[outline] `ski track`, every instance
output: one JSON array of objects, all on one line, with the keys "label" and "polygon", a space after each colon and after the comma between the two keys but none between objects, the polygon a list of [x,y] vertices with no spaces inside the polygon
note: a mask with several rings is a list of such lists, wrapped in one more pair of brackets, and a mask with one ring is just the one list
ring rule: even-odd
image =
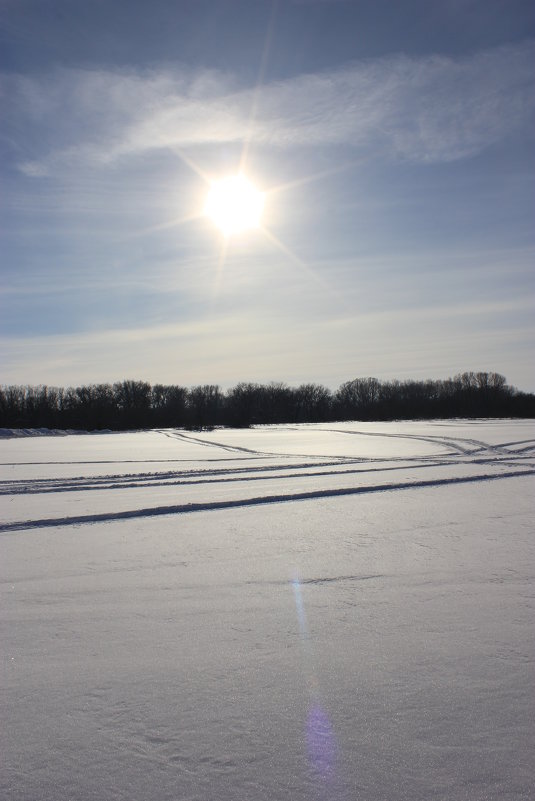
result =
[{"label": "ski track", "polygon": [[[290,453],[262,450],[222,442],[217,436],[196,436],[177,430],[156,430],[152,432],[176,442],[177,446],[198,446],[211,452],[201,459],[141,459],[2,463],[4,467],[42,466],[46,468],[57,465],[78,466],[82,474],[70,477],[4,479],[0,481],[0,496],[13,499],[28,495],[52,496],[62,493],[77,493],[83,498],[86,492],[100,492],[98,506],[93,512],[82,511],[64,516],[43,516],[0,523],[0,532],[56,526],[80,525],[99,522],[166,515],[190,514],[195,512],[381,492],[387,492],[511,478],[535,475],[535,440],[525,439],[492,444],[475,438],[371,431],[325,427],[307,427],[277,426],[272,429],[274,434],[302,431],[356,438],[355,454],[333,456]],[[367,458],[358,456],[358,439],[370,437],[391,440],[406,440],[431,444],[440,451],[436,455],[378,456]],[[234,485],[255,486],[259,491],[248,497],[217,497],[187,500],[187,486],[208,485]],[[165,488],[181,492],[180,502],[141,506],[135,490]],[[153,466],[155,470],[89,476],[82,473],[85,465],[131,464]],[[114,510],[113,496],[116,490],[132,491],[132,508]],[[270,482],[288,482],[288,492],[269,492]],[[409,480],[391,481],[392,472],[408,471]],[[370,474],[378,479],[374,484],[359,483],[358,479]],[[329,485],[323,488],[311,484],[311,480],[329,478]],[[337,475],[346,479],[340,486],[330,486]],[[224,459],[213,458],[218,449],[230,455]],[[418,471],[427,470],[429,478],[418,479]],[[347,486],[347,476],[355,476],[356,484]],[[448,475],[433,475],[433,471],[447,469]],[[169,469],[171,463],[180,463],[182,469]],[[265,436],[270,430],[263,429],[260,433]],[[484,471],[468,472],[483,467]],[[102,502],[102,492],[108,500]]]}]

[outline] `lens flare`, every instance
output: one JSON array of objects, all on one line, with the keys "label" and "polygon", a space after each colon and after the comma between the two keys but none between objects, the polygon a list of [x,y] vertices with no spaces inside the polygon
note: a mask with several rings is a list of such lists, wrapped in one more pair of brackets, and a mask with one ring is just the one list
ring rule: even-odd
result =
[{"label": "lens flare", "polygon": [[308,714],[306,728],[306,737],[309,762],[318,774],[324,779],[329,778],[333,772],[336,753],[335,741],[330,721],[326,712],[318,702],[311,706]]},{"label": "lens flare", "polygon": [[299,579],[295,578],[292,582],[297,614],[301,636],[306,638],[307,634],[307,627],[306,618]]},{"label": "lens flare", "polygon": [[327,713],[322,704],[319,683],[316,673],[309,634],[301,584],[299,578],[293,578],[292,584],[301,640],[304,675],[310,696],[310,705],[306,721],[304,735],[307,751],[309,765],[320,779],[326,791],[334,777],[336,757],[336,739]]}]

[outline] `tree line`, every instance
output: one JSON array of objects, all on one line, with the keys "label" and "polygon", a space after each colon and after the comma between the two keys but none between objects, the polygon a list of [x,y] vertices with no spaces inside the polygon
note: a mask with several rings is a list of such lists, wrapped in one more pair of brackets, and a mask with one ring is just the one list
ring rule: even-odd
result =
[{"label": "tree line", "polygon": [[162,427],[181,427],[201,429],[218,425],[240,427],[262,424],[363,420],[424,419],[458,417],[535,417],[535,395],[520,391],[508,385],[504,376],[491,372],[466,372],[444,380],[381,381],[372,377],[358,378],[345,382],[335,392],[313,382],[293,388],[283,383],[240,383],[224,392],[218,385],[201,385],[188,388],[174,385],[152,384],[137,380],[64,388],[45,386],[0,386],[0,428],[47,428],[81,430],[123,430]]}]

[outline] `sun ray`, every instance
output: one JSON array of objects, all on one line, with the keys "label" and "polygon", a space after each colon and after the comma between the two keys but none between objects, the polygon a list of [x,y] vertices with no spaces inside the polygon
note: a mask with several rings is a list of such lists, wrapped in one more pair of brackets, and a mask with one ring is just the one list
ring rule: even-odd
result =
[{"label": "sun ray", "polygon": [[[172,148],[180,160],[187,166],[206,184],[212,187],[206,201],[203,212],[173,219],[139,232],[137,235],[144,235],[182,225],[209,215],[223,233],[211,293],[213,300],[218,296],[223,278],[229,245],[229,241],[233,234],[249,228],[255,228],[311,280],[337,299],[342,306],[348,305],[346,299],[330,285],[308,264],[300,258],[265,226],[260,224],[260,218],[263,208],[265,197],[300,187],[337,173],[343,172],[350,168],[362,163],[363,159],[351,160],[332,168],[320,171],[286,183],[278,185],[260,193],[245,177],[246,167],[253,138],[261,91],[264,81],[270,54],[279,4],[279,0],[272,0],[269,18],[259,65],[257,80],[252,93],[251,104],[247,126],[243,141],[237,175],[214,183],[213,178],[193,159],[185,154],[184,149],[177,147]],[[260,198],[257,216],[243,225],[239,223],[234,226],[233,222],[226,219],[228,208],[222,216],[221,209],[215,210],[209,206],[213,201],[213,190],[226,181],[239,181],[243,179],[252,191],[248,202],[254,202],[254,193]],[[224,206],[231,200],[231,205],[236,202],[227,196]]]},{"label": "sun ray", "polygon": [[360,159],[350,160],[329,169],[324,170],[283,184],[277,185],[266,190],[266,194],[273,194],[286,191],[303,186],[321,179],[347,170],[364,163],[365,159],[361,158]]},{"label": "sun ray", "polygon": [[185,154],[182,148],[174,146],[172,149],[173,151],[178,157],[181,160],[208,185],[211,183],[210,176],[190,157]]},{"label": "sun ray", "polygon": [[299,257],[279,239],[265,226],[260,226],[261,233],[283,254],[306,275],[306,277],[321,287],[324,292],[334,298],[339,305],[340,309],[352,310],[348,302],[347,297],[336,289],[319,275],[312,267]]},{"label": "sun ray", "polygon": [[260,62],[257,80],[253,93],[251,108],[240,161],[240,172],[245,171],[250,146],[253,132],[253,128],[256,117],[259,99],[260,91],[263,84],[269,56],[271,48],[278,7],[278,0],[273,0],[271,7],[270,17],[264,41],[264,45]]},{"label": "sun ray", "polygon": [[136,238],[181,226],[197,220],[201,219],[203,215],[199,213],[195,213],[181,217],[178,217],[131,233],[128,238]]},{"label": "sun ray", "polygon": [[229,241],[228,239],[224,237],[221,242],[214,278],[211,289],[211,297],[213,302],[218,297],[221,285],[226,259]]},{"label": "sun ray", "polygon": [[330,290],[331,289],[327,283],[304,261],[300,258],[267,228],[265,226],[261,226],[260,230],[267,239],[280,251],[291,260],[292,263],[300,268],[306,275],[306,276],[322,286],[322,288]]},{"label": "sun ray", "polygon": [[[189,214],[181,217],[177,217],[137,231],[130,233],[127,239],[132,239],[148,235],[184,225],[202,219],[205,214],[201,211]],[[209,186],[211,182],[210,176],[192,159],[185,154],[181,148],[173,147],[172,149],[179,159],[197,175]]]},{"label": "sun ray", "polygon": [[261,226],[260,230],[265,237],[278,249],[292,261],[296,265],[312,276],[313,274],[310,267],[292,251],[265,226]]}]

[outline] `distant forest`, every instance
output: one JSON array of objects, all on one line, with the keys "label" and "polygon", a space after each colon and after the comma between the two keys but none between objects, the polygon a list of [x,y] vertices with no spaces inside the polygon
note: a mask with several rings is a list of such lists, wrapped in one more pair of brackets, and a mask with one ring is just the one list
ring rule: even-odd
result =
[{"label": "distant forest", "polygon": [[122,430],[161,427],[180,427],[199,429],[216,426],[246,427],[257,424],[316,422],[358,420],[362,421],[464,417],[535,417],[535,396],[507,385],[505,377],[496,373],[466,372],[444,380],[406,381],[380,381],[373,377],[359,378],[345,382],[334,392],[321,385],[311,383],[292,388],[283,383],[241,383],[224,392],[216,385],[203,385],[187,388],[181,386],[157,384],[153,386],[143,381],[127,380],[111,384],[97,384],[66,389],[46,386],[0,386],[0,428],[42,428],[76,430]]}]

